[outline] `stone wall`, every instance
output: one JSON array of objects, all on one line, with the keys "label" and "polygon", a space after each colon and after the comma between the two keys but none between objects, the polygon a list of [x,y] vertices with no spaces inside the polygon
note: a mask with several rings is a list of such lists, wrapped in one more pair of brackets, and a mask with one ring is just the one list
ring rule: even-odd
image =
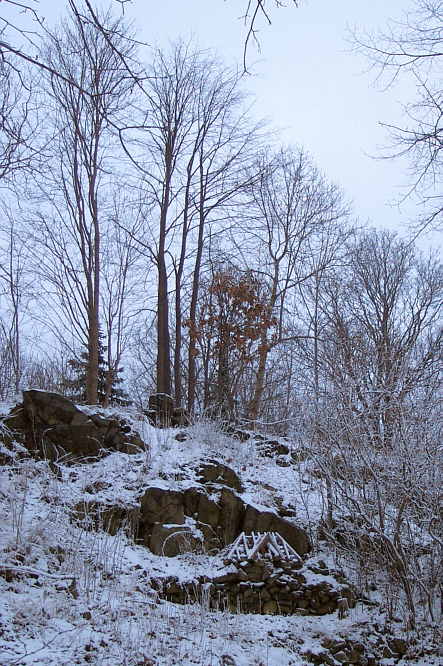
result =
[{"label": "stone wall", "polygon": [[248,561],[210,578],[203,576],[191,581],[181,582],[174,577],[152,581],[160,597],[182,604],[191,602],[206,603],[213,609],[226,609],[232,612],[289,615],[293,614],[306,615],[325,615],[338,610],[345,598],[347,607],[354,607],[356,602],[355,589],[345,581],[341,572],[331,571],[324,566],[319,568],[323,573],[315,573],[314,569],[318,571],[319,567],[309,563],[305,565],[286,562]]}]

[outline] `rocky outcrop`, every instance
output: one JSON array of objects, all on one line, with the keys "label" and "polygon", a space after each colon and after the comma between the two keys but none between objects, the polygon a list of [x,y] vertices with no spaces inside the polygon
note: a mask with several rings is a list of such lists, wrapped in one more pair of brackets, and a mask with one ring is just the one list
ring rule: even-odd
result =
[{"label": "rocky outcrop", "polygon": [[183,495],[181,492],[162,488],[152,487],[141,497],[141,519],[145,525],[153,525],[157,523],[166,524],[183,524],[185,515],[183,499]]},{"label": "rocky outcrop", "polygon": [[297,526],[292,522],[280,517],[274,512],[270,510],[262,510],[247,504],[243,524],[243,530],[246,533],[259,532],[276,532],[282,536],[301,556],[310,551],[309,540],[305,531]]},{"label": "rocky outcrop", "polygon": [[323,572],[314,574],[309,565],[305,566],[292,562],[280,562],[277,566],[267,561],[254,560],[243,563],[239,566],[228,569],[211,578],[204,576],[188,582],[180,582],[173,577],[157,581],[157,589],[160,596],[176,603],[201,602],[203,594],[206,594],[210,607],[215,609],[226,608],[234,612],[287,615],[324,615],[335,612],[345,600],[347,608],[355,607],[356,595],[354,588],[343,580],[341,573],[330,570],[325,567]]},{"label": "rocky outcrop", "polygon": [[283,441],[270,438],[265,435],[249,430],[233,426],[227,426],[225,429],[228,434],[242,442],[246,442],[249,440],[254,440],[258,442],[258,448],[264,456],[272,457],[275,455],[287,455],[290,451],[289,447]]},{"label": "rocky outcrop", "polygon": [[65,463],[75,459],[101,456],[112,451],[135,453],[145,446],[140,438],[124,420],[92,413],[85,413],[70,400],[56,393],[37,390],[23,391],[23,403],[15,407],[4,421],[5,425],[26,447],[33,454],[51,460],[63,459]]},{"label": "rocky outcrop", "polygon": [[216,460],[210,460],[200,465],[198,472],[200,482],[205,483],[217,483],[229,487],[238,492],[243,492],[243,486],[237,474],[229,467]]},{"label": "rocky outcrop", "polygon": [[290,450],[288,446],[284,443],[280,441],[276,440],[268,439],[260,439],[257,447],[259,451],[263,456],[267,457],[284,456],[289,454]]},{"label": "rocky outcrop", "polygon": [[336,664],[350,664],[358,666],[378,666],[378,662],[373,655],[368,656],[365,647],[359,640],[324,638],[321,644],[321,650],[317,649],[313,650],[309,648],[302,652],[302,656],[309,662],[319,666],[325,664],[331,666],[336,666]]},{"label": "rocky outcrop", "polygon": [[[263,532],[271,531],[279,533],[301,557],[310,551],[311,545],[307,533],[292,521],[282,518],[271,510],[257,508],[247,503],[232,488],[210,484],[209,491],[201,486],[190,487],[181,491],[158,487],[148,488],[141,499],[139,538],[149,547],[152,547],[152,535],[157,525],[170,525],[177,526],[184,525],[187,517],[193,519],[196,527],[203,536],[205,550],[209,552],[216,551],[233,542],[240,533]],[[162,544],[156,539],[156,552],[162,549]]]},{"label": "rocky outcrop", "polygon": [[156,524],[153,528],[149,543],[149,547],[152,552],[158,555],[173,557],[191,551],[201,551],[203,543],[198,533],[188,525],[166,525]]},{"label": "rocky outcrop", "polygon": [[137,534],[140,513],[138,507],[118,504],[113,504],[94,501],[82,501],[73,507],[71,513],[71,519],[86,529],[96,531],[103,530],[114,536],[122,529],[129,537],[133,537]]}]

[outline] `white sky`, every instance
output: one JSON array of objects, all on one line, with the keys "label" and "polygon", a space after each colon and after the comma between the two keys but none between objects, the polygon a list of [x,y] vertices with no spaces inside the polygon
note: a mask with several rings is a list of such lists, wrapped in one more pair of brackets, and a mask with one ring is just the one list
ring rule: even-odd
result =
[{"label": "white sky", "polygon": [[[340,185],[354,205],[354,212],[361,222],[404,231],[406,223],[414,217],[415,207],[410,199],[399,209],[396,204],[405,192],[408,181],[408,162],[374,159],[388,143],[387,131],[379,125],[380,121],[391,123],[401,122],[401,103],[414,99],[415,93],[412,81],[382,92],[374,83],[376,73],[368,71],[368,63],[352,50],[348,40],[347,26],[369,31],[385,27],[389,18],[399,18],[412,5],[409,0],[302,0],[302,7],[273,10],[273,26],[263,25],[260,33],[261,53],[252,45],[247,56],[252,76],[246,77],[245,87],[255,95],[255,113],[258,118],[266,117],[272,127],[280,129],[283,143],[302,145],[329,179]],[[133,18],[139,39],[155,46],[165,46],[179,37],[193,37],[197,47],[215,49],[227,64],[242,64],[245,28],[240,16],[247,0],[133,0],[124,4],[128,20]],[[64,8],[64,0],[40,0],[38,7],[50,25]]]},{"label": "white sky", "polygon": [[[410,202],[399,211],[395,203],[401,196],[408,181],[407,164],[373,159],[388,142],[386,130],[379,125],[379,121],[392,122],[401,118],[400,100],[406,101],[415,94],[411,84],[384,93],[374,86],[375,72],[368,73],[368,62],[352,51],[348,39],[347,26],[357,26],[365,30],[383,28],[390,17],[399,17],[411,4],[404,0],[304,0],[301,7],[273,10],[273,25],[269,27],[264,24],[260,34],[261,54],[252,45],[248,54],[248,63],[253,74],[245,83],[256,97],[256,113],[269,119],[272,126],[282,129],[282,142],[303,145],[311,154],[319,167],[327,177],[343,187],[345,193],[354,203],[355,212],[362,222],[399,229],[414,213]],[[145,39],[156,45],[162,45],[180,35],[186,37],[193,35],[201,47],[215,48],[228,63],[241,62],[245,28],[239,17],[245,4],[243,0],[165,0],[158,2],[146,0],[134,0],[126,12],[137,17],[137,26]]]}]

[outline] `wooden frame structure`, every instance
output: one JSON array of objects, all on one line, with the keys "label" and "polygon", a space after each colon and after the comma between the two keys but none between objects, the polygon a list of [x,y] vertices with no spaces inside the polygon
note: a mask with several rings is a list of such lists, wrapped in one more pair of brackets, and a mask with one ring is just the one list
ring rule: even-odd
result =
[{"label": "wooden frame structure", "polygon": [[243,531],[232,544],[229,549],[224,559],[225,564],[238,564],[242,562],[263,560],[270,561],[282,561],[290,563],[300,563],[301,559],[297,552],[291,547],[281,535],[275,532],[256,533],[246,534]]}]

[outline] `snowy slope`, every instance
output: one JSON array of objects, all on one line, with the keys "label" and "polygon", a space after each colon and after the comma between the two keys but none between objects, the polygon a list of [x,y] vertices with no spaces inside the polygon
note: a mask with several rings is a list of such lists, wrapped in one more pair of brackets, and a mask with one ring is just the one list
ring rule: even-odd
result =
[{"label": "snowy slope", "polygon": [[[303,665],[325,653],[329,641],[347,637],[382,655],[387,628],[385,619],[377,606],[357,605],[344,620],[334,614],[322,617],[238,615],[223,610],[209,611],[205,603],[182,606],[159,600],[149,581],[159,576],[174,575],[185,580],[204,573],[211,574],[222,563],[219,558],[200,553],[187,553],[174,558],[158,557],[134,542],[123,530],[112,536],[105,532],[88,529],[88,525],[71,520],[74,506],[91,501],[135,507],[144,489],[154,484],[177,489],[196,483],[198,463],[215,457],[237,471],[245,487],[244,500],[261,507],[292,507],[299,521],[315,538],[315,526],[324,511],[320,482],[309,475],[305,463],[285,466],[288,461],[261,456],[259,443],[252,440],[243,443],[224,434],[211,424],[200,424],[187,429],[187,441],[176,441],[177,430],[157,430],[142,420],[133,423],[147,445],[138,455],[112,454],[92,464],[52,467],[46,462],[11,456],[0,469],[0,665],[38,665],[97,664],[111,666],[174,665]],[[396,663],[439,664],[433,627],[424,627],[418,637],[407,636],[400,623],[388,629],[395,636],[416,640],[407,659]],[[375,663],[392,664],[393,660],[383,656]],[[322,552],[323,560],[332,560],[333,553]]]}]

